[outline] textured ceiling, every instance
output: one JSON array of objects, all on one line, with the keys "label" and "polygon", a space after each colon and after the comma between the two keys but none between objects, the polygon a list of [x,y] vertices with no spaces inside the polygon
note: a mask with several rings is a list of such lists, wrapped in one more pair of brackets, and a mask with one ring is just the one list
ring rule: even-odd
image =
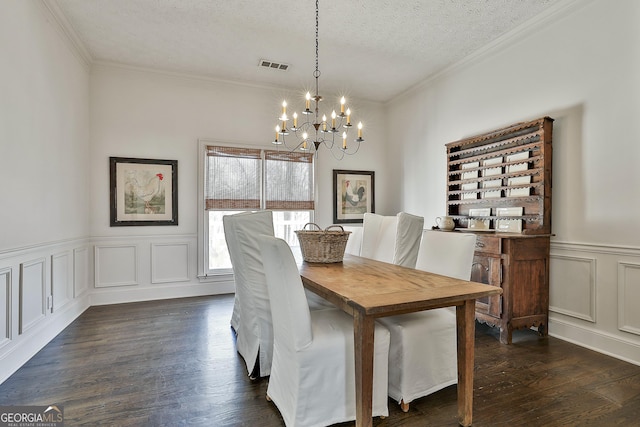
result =
[{"label": "textured ceiling", "polygon": [[[214,78],[296,89],[313,86],[315,62],[315,1],[306,0],[45,0],[53,10],[62,13],[71,30],[78,36],[93,61],[118,63]],[[319,11],[319,60],[321,93],[338,91],[369,100],[386,101],[474,52],[562,1],[552,0],[321,0]],[[290,64],[289,70],[285,72],[258,67],[260,58]]]}]

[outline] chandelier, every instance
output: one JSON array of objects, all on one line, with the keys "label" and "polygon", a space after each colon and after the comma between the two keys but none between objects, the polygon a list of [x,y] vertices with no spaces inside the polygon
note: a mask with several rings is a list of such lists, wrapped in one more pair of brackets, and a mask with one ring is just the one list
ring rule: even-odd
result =
[{"label": "chandelier", "polygon": [[[347,143],[348,133],[352,126],[351,110],[347,107],[345,96],[341,97],[340,102],[339,113],[334,108],[328,118],[326,114],[320,115],[320,103],[323,99],[319,92],[319,80],[320,74],[318,57],[319,45],[318,38],[319,16],[319,0],[316,0],[315,65],[315,70],[313,74],[315,81],[315,96],[307,92],[305,98],[305,108],[302,112],[302,116],[298,116],[297,112],[293,112],[291,125],[287,127],[289,120],[287,113],[287,104],[286,100],[282,102],[282,113],[278,119],[279,123],[275,128],[275,138],[272,142],[277,145],[282,145],[290,150],[313,151],[317,154],[320,146],[325,146],[337,160],[342,159],[345,154],[350,155],[355,154],[364,140],[362,136],[362,121],[357,124],[357,136],[351,143]],[[292,134],[294,141],[287,142],[286,136]]]}]

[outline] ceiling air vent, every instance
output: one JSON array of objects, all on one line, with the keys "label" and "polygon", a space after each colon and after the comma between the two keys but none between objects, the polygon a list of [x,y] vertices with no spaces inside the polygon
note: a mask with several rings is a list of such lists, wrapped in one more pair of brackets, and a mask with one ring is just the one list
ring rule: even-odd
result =
[{"label": "ceiling air vent", "polygon": [[275,62],[269,60],[261,59],[258,66],[262,67],[279,70],[283,71],[287,71],[290,65],[288,64],[279,63]]}]

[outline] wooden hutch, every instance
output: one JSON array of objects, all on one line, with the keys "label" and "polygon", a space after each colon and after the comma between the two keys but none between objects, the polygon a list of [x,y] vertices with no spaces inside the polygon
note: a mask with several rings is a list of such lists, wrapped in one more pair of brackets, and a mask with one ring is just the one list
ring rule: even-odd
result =
[{"label": "wooden hutch", "polygon": [[476,303],[476,320],[500,328],[500,342],[511,343],[513,329],[536,327],[541,335],[547,336],[549,297],[549,259],[551,228],[552,118],[544,117],[537,120],[521,123],[447,144],[447,214],[455,220],[456,230],[476,233],[477,237],[471,280],[502,287],[502,295],[480,299]]}]

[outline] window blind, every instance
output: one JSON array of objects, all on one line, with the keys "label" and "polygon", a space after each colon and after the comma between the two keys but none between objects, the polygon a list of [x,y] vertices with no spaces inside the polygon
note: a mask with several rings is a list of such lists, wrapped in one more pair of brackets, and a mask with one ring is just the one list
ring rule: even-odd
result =
[{"label": "window blind", "polygon": [[261,193],[262,165],[261,150],[244,148],[213,146],[207,146],[205,189],[205,204],[207,210],[220,209],[224,210],[261,209]]},{"label": "window blind", "polygon": [[265,208],[273,210],[314,210],[313,160],[313,154],[309,153],[274,151],[265,151]]},{"label": "window blind", "polygon": [[[215,210],[267,209],[276,210],[314,210],[313,155],[309,153],[275,151],[246,148],[217,146],[207,146],[207,155],[205,191],[206,210]],[[261,195],[264,188],[264,204]],[[262,181],[264,167],[264,182]]]}]

